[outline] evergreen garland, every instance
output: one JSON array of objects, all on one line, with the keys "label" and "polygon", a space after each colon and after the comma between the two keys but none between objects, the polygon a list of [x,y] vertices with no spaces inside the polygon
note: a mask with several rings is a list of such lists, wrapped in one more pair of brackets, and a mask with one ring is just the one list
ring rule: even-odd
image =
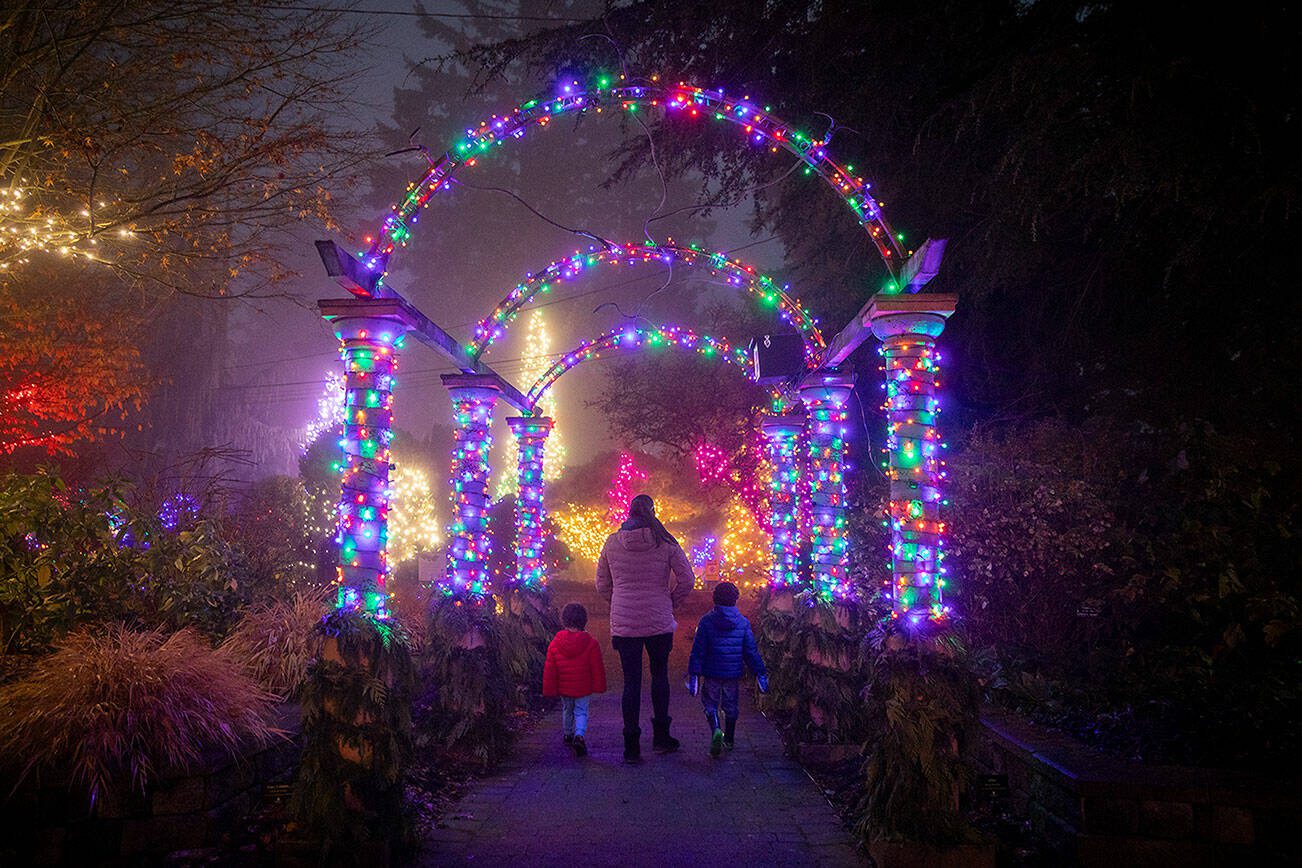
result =
[{"label": "evergreen garland", "polygon": [[400,844],[406,827],[403,797],[404,777],[412,746],[411,712],[413,669],[407,638],[396,622],[376,620],[357,611],[339,610],[327,615],[315,628],[325,641],[325,651],[309,668],[302,695],[304,745],[292,803],[293,814],[311,839],[322,842],[322,859],[333,864],[375,862],[375,847]]},{"label": "evergreen garland", "polygon": [[978,683],[961,659],[961,649],[952,637],[920,642],[888,630],[877,630],[867,644],[875,654],[867,694],[872,731],[864,767],[866,792],[860,804],[861,818],[855,830],[865,840],[914,840],[943,846],[977,840],[977,836],[961,815],[960,799],[970,773],[966,757],[970,735],[977,723],[979,699]]},{"label": "evergreen garland", "polygon": [[428,616],[426,649],[421,662],[423,690],[417,702],[418,744],[434,746],[474,759],[486,766],[496,763],[509,748],[513,737],[507,718],[525,703],[531,675],[531,643],[513,619],[500,617],[497,601],[474,602],[445,598],[432,604]]},{"label": "evergreen garland", "polygon": [[766,597],[760,618],[757,638],[770,672],[770,688],[765,703],[782,712],[792,733],[802,743],[840,743],[863,740],[867,721],[861,694],[866,672],[861,656],[861,641],[852,623],[839,621],[835,610],[815,602],[809,592],[791,596],[791,611],[774,604],[774,597]]}]

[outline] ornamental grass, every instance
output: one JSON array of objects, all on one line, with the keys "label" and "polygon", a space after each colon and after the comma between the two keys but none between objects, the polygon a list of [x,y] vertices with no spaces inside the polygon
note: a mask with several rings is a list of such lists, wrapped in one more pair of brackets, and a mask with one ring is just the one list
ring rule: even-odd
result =
[{"label": "ornamental grass", "polygon": [[322,637],[315,628],[329,610],[322,593],[295,593],[290,600],[268,602],[250,608],[220,647],[232,655],[263,688],[281,697],[288,698],[298,695],[306,679],[308,666],[321,651]]},{"label": "ornamental grass", "polygon": [[107,791],[128,782],[142,791],[165,771],[192,766],[206,750],[214,748],[236,756],[243,748],[267,743],[281,732],[271,725],[276,698],[247,675],[228,650],[214,648],[189,628],[173,633],[135,630],[120,624],[85,628],[67,637],[54,652],[41,660],[27,679],[0,688],[0,761],[16,770],[19,785],[31,772],[47,770],[68,776],[71,783],[87,788],[92,805]]}]

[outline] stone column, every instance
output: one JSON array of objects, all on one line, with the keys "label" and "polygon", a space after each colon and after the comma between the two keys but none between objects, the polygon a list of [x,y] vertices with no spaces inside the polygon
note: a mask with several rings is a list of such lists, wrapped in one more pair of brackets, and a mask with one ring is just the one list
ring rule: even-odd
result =
[{"label": "stone column", "polygon": [[454,446],[450,483],[453,518],[450,533],[448,572],[440,588],[444,595],[462,599],[480,600],[491,592],[489,569],[491,550],[488,515],[490,474],[489,455],[492,443],[491,428],[494,405],[501,394],[496,378],[477,374],[444,374],[441,379],[451,396],[454,419]]},{"label": "stone column", "polygon": [[872,301],[863,321],[881,342],[880,352],[884,359],[886,397],[888,476],[890,480],[889,515],[894,586],[892,618],[911,628],[944,620],[949,611],[943,600],[945,577],[943,543],[946,527],[941,515],[944,463],[939,454],[942,447],[937,427],[940,358],[935,344],[956,304],[956,296],[949,294],[878,295]]},{"label": "stone column", "polygon": [[799,386],[799,395],[808,412],[808,464],[806,468],[811,516],[811,559],[813,587],[820,600],[831,603],[847,600],[852,594],[846,566],[847,553],[844,460],[846,425],[846,404],[853,391],[854,374],[834,371],[814,373]]},{"label": "stone column", "polygon": [[339,553],[337,607],[361,610],[380,619],[388,617],[387,554],[392,399],[397,355],[410,322],[405,305],[390,299],[346,299],[319,301],[322,316],[332,323],[341,345],[341,357],[345,371],[345,413],[340,501],[337,518]]},{"label": "stone column", "polygon": [[516,572],[514,584],[521,589],[539,590],[546,585],[547,578],[543,552],[545,542],[544,525],[546,514],[544,499],[544,449],[546,440],[554,425],[553,419],[541,416],[510,417],[506,420],[516,438],[518,465],[518,489],[515,511],[515,538]]},{"label": "stone column", "polygon": [[764,416],[761,421],[761,428],[767,443],[772,474],[769,497],[773,560],[772,589],[796,592],[801,584],[800,559],[803,542],[800,525],[801,481],[801,464],[799,452],[799,439],[804,426],[804,419],[798,416]]}]

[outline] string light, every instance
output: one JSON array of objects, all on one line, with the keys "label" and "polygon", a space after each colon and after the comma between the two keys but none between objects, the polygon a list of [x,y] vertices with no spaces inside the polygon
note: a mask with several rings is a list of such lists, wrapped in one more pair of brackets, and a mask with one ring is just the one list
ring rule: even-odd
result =
[{"label": "string light", "polygon": [[767,416],[761,420],[761,430],[768,443],[770,471],[770,488],[769,492],[772,562],[772,582],[774,586],[796,590],[801,583],[800,561],[802,533],[800,484],[802,480],[801,433],[805,425],[799,417]]},{"label": "string light", "polygon": [[338,607],[357,608],[380,619],[388,617],[387,581],[389,570],[387,551],[389,515],[393,388],[397,349],[401,347],[403,326],[395,321],[378,318],[349,317],[335,321],[345,373],[343,438],[339,441],[343,453],[340,500],[337,514],[339,554],[338,581]]},{"label": "string light", "polygon": [[17,184],[0,188],[0,271],[8,270],[12,265],[29,264],[31,254],[64,256],[104,262],[104,248],[124,244],[137,236],[134,228],[117,224],[116,210],[103,201],[97,202],[94,213],[86,207],[71,215],[42,203],[44,189],[25,186],[27,179],[22,177]]},{"label": "string light", "polygon": [[732,347],[726,340],[697,334],[687,329],[667,326],[657,327],[631,324],[608,332],[592,340],[584,342],[560,358],[535,382],[526,395],[526,402],[534,407],[555,381],[572,368],[583,362],[598,358],[608,351],[633,349],[674,347],[689,350],[704,357],[734,364],[749,375],[750,369],[749,358],[745,350]]},{"label": "string light", "polygon": [[824,602],[845,601],[853,599],[853,588],[848,579],[846,525],[846,488],[844,480],[844,459],[846,428],[845,404],[852,392],[853,377],[828,372],[801,386],[800,396],[808,412],[809,422],[806,475],[808,480],[811,550],[814,591]]},{"label": "string light", "polygon": [[507,419],[517,445],[518,465],[518,493],[515,504],[516,532],[515,554],[516,560],[515,584],[525,589],[536,590],[545,585],[547,580],[544,556],[546,520],[544,493],[544,447],[553,426],[553,420],[549,418],[532,416]]},{"label": "string light", "polygon": [[[757,273],[754,267],[728,257],[723,253],[710,253],[695,245],[656,244],[648,241],[639,244],[612,245],[602,248],[592,247],[586,252],[575,251],[571,256],[554,261],[540,271],[530,273],[476,327],[473,340],[466,349],[476,359],[485,354],[502,335],[518,313],[540,295],[550,293],[556,284],[576,279],[598,266],[630,266],[638,263],[671,264],[706,268],[730,286],[739,288],[757,297],[764,309],[776,309],[783,320],[797,329],[804,342],[807,362],[812,369],[825,346],[823,337],[812,314],[787,292],[789,286],[779,287],[770,277]],[[531,358],[526,347],[525,358]]]},{"label": "string light", "polygon": [[[740,98],[682,83],[661,83],[658,76],[636,84],[598,71],[585,85],[573,80],[559,83],[553,92],[525,102],[501,116],[494,115],[471,129],[440,158],[435,159],[419,181],[409,184],[403,199],[395,204],[376,235],[367,239],[370,248],[361,254],[365,265],[381,283],[395,248],[407,245],[420,213],[437,191],[447,188],[453,175],[463,167],[474,167],[487,151],[525,135],[530,128],[550,126],[554,118],[570,113],[621,111],[632,113],[651,106],[683,119],[705,118],[736,125],[748,143],[774,152],[785,151],[805,162],[805,175],[817,175],[851,208],[893,276],[906,258],[898,236],[886,222],[881,204],[869,192],[871,185],[855,174],[852,166],[838,164],[828,153],[827,141],[806,135],[745,96]],[[891,280],[893,292],[899,287]]]},{"label": "string light", "polygon": [[940,454],[942,446],[937,428],[940,355],[936,352],[934,338],[925,334],[910,333],[887,336],[878,351],[884,359],[887,429],[885,451],[888,456],[886,471],[892,488],[886,518],[891,534],[891,563],[894,580],[892,617],[916,628],[923,617],[936,623],[950,616],[950,607],[943,602],[946,577],[944,542],[946,527],[940,516],[943,483],[946,473]]},{"label": "string light", "polygon": [[438,587],[444,595],[461,600],[482,601],[489,591],[489,561],[492,551],[492,539],[489,533],[488,490],[490,473],[489,454],[492,444],[491,428],[493,407],[499,394],[497,388],[474,385],[456,385],[464,375],[446,375],[443,380],[449,386],[455,422],[453,458],[450,477],[453,520],[450,529],[449,561],[447,575]]}]

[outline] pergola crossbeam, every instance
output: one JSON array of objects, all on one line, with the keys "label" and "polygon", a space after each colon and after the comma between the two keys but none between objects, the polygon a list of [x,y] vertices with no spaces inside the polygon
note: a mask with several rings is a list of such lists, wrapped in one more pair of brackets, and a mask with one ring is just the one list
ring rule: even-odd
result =
[{"label": "pergola crossbeam", "polygon": [[[525,415],[533,413],[531,407],[524,395],[513,385],[489,366],[471,355],[464,346],[445,330],[427,317],[392,287],[372,281],[363,265],[332,241],[317,241],[316,245],[328,274],[354,295],[349,298],[320,300],[317,305],[327,320],[358,313],[400,316],[407,322],[409,331],[419,340],[450,360],[463,373],[495,378],[503,400]],[[386,311],[386,305],[393,307]]]}]

